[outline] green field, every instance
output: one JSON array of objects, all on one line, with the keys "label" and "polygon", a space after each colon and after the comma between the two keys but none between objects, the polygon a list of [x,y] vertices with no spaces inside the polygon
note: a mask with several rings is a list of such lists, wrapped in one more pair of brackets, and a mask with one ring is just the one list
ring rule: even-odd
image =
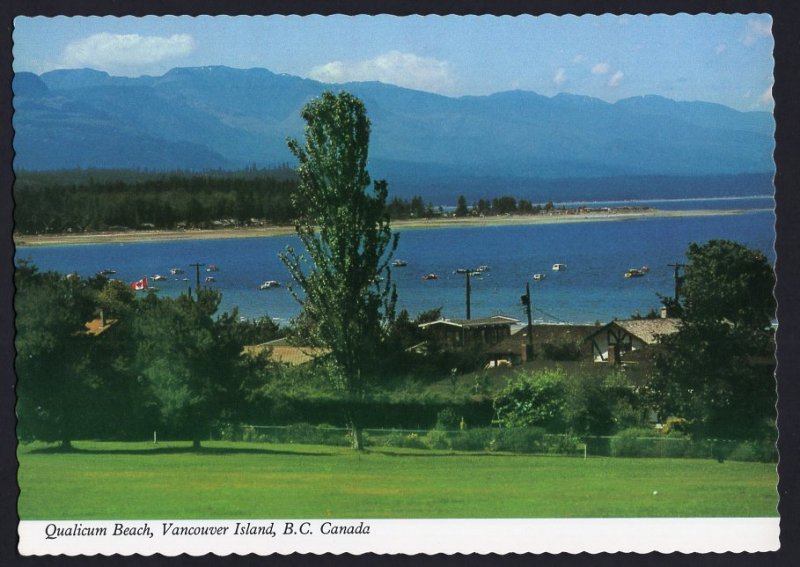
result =
[{"label": "green field", "polygon": [[78,442],[74,453],[55,453],[39,443],[19,446],[19,515],[22,520],[155,519],[348,518],[648,517],[764,517],[777,515],[777,476],[774,464],[703,460],[554,457],[379,449],[359,455],[345,448],[222,442],[206,442],[202,451],[192,453],[187,442],[158,444]]}]

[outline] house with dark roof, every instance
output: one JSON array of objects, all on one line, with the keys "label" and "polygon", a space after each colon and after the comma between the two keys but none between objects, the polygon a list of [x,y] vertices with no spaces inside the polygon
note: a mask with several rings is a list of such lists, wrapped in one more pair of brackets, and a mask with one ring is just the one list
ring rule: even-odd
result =
[{"label": "house with dark roof", "polygon": [[618,364],[622,363],[623,359],[634,353],[639,353],[645,349],[659,344],[662,337],[672,335],[679,330],[680,319],[674,318],[615,320],[601,327],[585,338],[590,345],[594,362],[606,362]]},{"label": "house with dark roof", "polygon": [[491,366],[498,366],[505,362],[515,365],[528,362],[528,344],[532,346],[533,353],[538,358],[545,358],[553,360],[573,360],[573,356],[584,359],[589,356],[590,350],[585,342],[586,336],[599,328],[595,325],[565,324],[534,324],[532,328],[532,338],[529,343],[527,326],[495,345],[486,349],[487,361]]},{"label": "house with dark roof", "polygon": [[491,317],[472,319],[450,319],[444,318],[431,322],[420,324],[419,328],[423,330],[434,340],[446,347],[456,348],[473,347],[485,347],[494,345],[511,336],[511,327],[521,322],[517,319],[501,315],[496,315]]}]

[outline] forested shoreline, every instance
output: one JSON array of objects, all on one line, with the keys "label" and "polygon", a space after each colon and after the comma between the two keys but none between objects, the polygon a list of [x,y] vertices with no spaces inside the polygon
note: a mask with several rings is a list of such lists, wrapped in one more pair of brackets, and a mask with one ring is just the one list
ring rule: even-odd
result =
[{"label": "forested shoreline", "polygon": [[[218,170],[199,173],[185,171],[165,173],[127,170],[72,170],[45,172],[18,171],[14,189],[15,205],[15,233],[26,235],[136,230],[208,229],[232,227],[289,226],[297,216],[291,197],[297,186],[296,174],[287,165],[271,169],[251,168],[236,172]],[[461,195],[454,211],[445,212],[441,206],[435,206],[419,194],[408,199],[395,197],[386,203],[386,212],[392,220],[427,219],[448,215],[461,218],[470,216],[533,215],[567,210],[555,207],[552,201],[542,204],[508,195],[478,200],[471,204]]]}]

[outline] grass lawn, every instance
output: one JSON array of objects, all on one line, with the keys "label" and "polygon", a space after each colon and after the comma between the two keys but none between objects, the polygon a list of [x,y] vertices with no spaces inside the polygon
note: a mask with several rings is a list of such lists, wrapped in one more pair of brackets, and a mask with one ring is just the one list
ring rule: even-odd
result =
[{"label": "grass lawn", "polygon": [[77,442],[73,453],[56,453],[41,444],[19,445],[19,481],[21,492],[18,508],[22,520],[157,519],[343,518],[656,517],[764,517],[777,515],[777,476],[774,464],[697,460],[554,457],[401,450],[374,450],[361,456],[345,448],[297,445],[274,445],[206,441],[201,452],[191,452],[189,443],[125,443]]}]

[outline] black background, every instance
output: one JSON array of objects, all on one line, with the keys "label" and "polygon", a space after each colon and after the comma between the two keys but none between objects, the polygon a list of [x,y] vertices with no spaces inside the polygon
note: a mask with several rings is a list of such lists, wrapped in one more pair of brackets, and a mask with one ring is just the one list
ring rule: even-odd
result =
[{"label": "black background", "polygon": [[[798,480],[800,397],[798,393],[800,362],[800,332],[798,328],[800,293],[800,242],[794,220],[800,219],[798,167],[800,163],[798,103],[800,99],[800,4],[791,0],[752,1],[660,0],[617,1],[560,0],[520,1],[436,0],[346,1],[160,0],[3,0],[0,10],[0,128],[0,378],[0,565],[94,565],[185,564],[228,565],[232,564],[323,565],[442,565],[548,564],[563,565],[800,565],[800,546]],[[582,555],[460,556],[307,556],[301,555],[260,557],[105,557],[75,558],[59,557],[21,558],[17,553],[17,472],[14,403],[13,336],[12,145],[12,33],[14,16],[98,15],[253,14],[470,14],[631,14],[678,13],[770,13],[772,17],[775,42],[775,82],[776,152],[777,251],[778,345],[779,480],[781,527],[781,551],[773,553],[688,555],[676,554],[625,555],[619,554]]]}]

